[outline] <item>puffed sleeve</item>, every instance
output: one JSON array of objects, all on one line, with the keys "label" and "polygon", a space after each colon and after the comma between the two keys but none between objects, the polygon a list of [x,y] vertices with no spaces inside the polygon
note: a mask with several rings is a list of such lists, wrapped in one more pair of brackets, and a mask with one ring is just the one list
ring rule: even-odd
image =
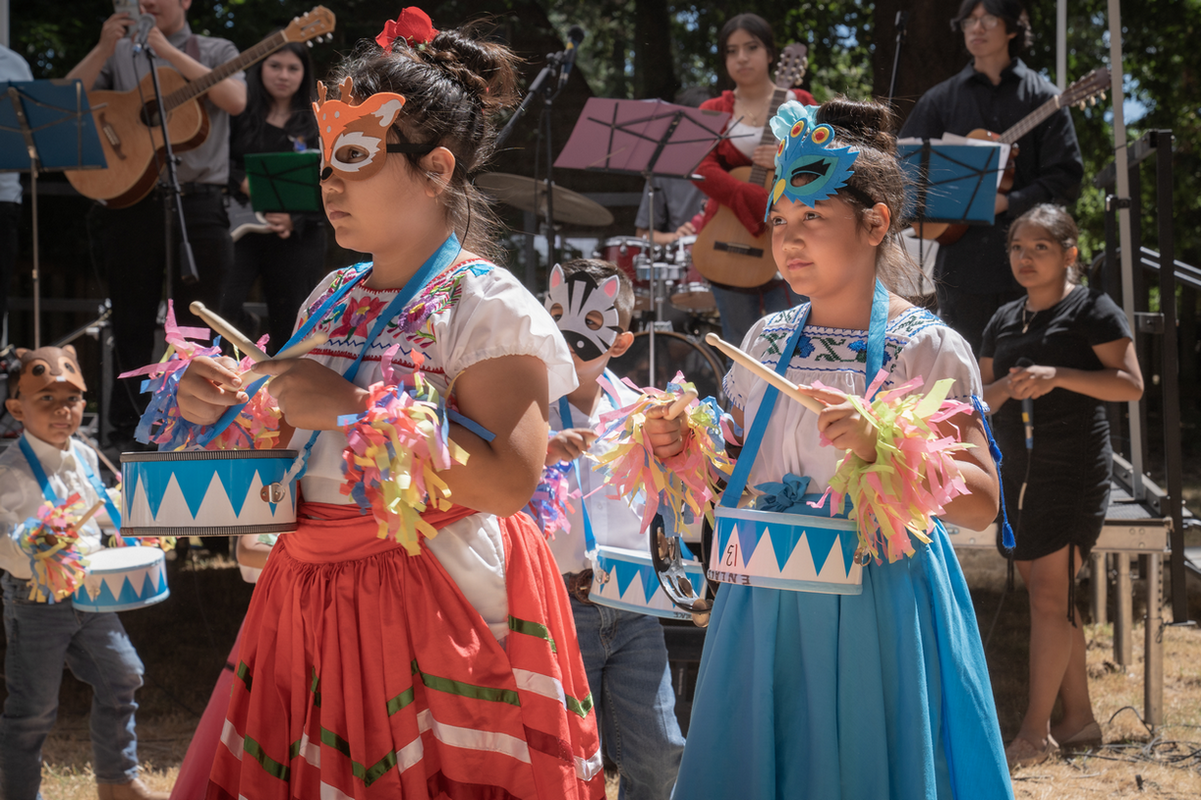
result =
[{"label": "puffed sleeve", "polygon": [[527,355],[540,359],[548,368],[549,398],[552,402],[576,388],[578,381],[567,344],[548,312],[508,270],[496,266],[473,271],[464,278],[461,299],[453,315],[435,320],[436,338],[444,344],[443,357],[448,380],[482,361],[508,356]]},{"label": "puffed sleeve", "polygon": [[918,377],[924,378],[921,392],[928,391],[935,382],[947,378],[953,378],[955,383],[947,397],[969,403],[973,396],[982,397],[982,385],[977,361],[969,344],[960,334],[944,324],[938,323],[923,328],[901,351],[889,384],[897,385]]},{"label": "puffed sleeve", "polygon": [[[745,409],[753,383],[758,379],[746,368],[735,362],[723,379],[723,391],[731,404],[740,409]],[[762,361],[768,343],[761,336],[769,316],[757,321],[748,332],[740,345],[741,350]],[[771,362],[770,367],[775,368],[776,364]]]}]

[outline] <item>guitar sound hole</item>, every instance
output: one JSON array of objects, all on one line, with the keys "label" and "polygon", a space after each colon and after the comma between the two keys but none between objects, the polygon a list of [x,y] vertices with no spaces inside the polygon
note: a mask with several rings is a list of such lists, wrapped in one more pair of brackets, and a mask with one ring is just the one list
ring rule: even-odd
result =
[{"label": "guitar sound hole", "polygon": [[140,116],[142,124],[151,127],[159,127],[161,123],[157,101],[150,101],[143,106]]}]

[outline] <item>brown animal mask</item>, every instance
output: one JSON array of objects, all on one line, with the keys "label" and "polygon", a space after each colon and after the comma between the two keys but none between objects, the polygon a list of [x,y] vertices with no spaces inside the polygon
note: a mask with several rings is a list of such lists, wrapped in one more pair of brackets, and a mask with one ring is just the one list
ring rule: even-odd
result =
[{"label": "brown animal mask", "polygon": [[33,350],[20,348],[16,350],[21,366],[18,382],[18,390],[21,395],[36,393],[55,383],[66,383],[75,387],[82,392],[86,391],[86,385],[79,366],[74,346],[68,345],[62,348],[46,346]]},{"label": "brown animal mask", "polygon": [[371,177],[383,167],[387,152],[393,150],[386,144],[386,135],[405,105],[405,97],[395,93],[379,93],[371,95],[360,104],[352,105],[353,80],[347,76],[340,88],[342,100],[326,100],[326,87],[322,82],[318,84],[318,102],[312,104],[317,117],[325,167],[322,172],[322,179],[327,179],[332,172],[347,180],[361,180]]}]

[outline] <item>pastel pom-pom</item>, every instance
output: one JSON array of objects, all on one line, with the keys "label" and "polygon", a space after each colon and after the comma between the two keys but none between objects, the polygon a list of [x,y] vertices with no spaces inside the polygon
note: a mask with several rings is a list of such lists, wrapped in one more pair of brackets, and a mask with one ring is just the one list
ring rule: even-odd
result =
[{"label": "pastel pom-pom", "polygon": [[58,506],[46,501],[38,510],[35,516],[18,525],[14,536],[19,547],[30,559],[32,577],[29,597],[31,601],[53,603],[70,597],[84,581],[88,564],[75,547],[80,536],[74,526],[78,516],[73,512],[80,504],[80,495],[74,494]]},{"label": "pastel pom-pom", "polygon": [[560,462],[545,467],[536,490],[525,510],[533,519],[538,528],[550,539],[554,539],[557,532],[570,533],[571,526],[567,513],[574,513],[575,509],[571,501],[580,497],[580,490],[570,490],[568,473],[574,468],[572,462]]},{"label": "pastel pom-pom", "polygon": [[[934,425],[959,414],[974,411],[970,404],[945,399],[954,382],[952,378],[939,381],[923,396],[914,392],[924,381],[918,377],[903,385],[878,394],[873,401],[851,396],[847,397],[854,407],[877,431],[876,460],[869,464],[849,450],[839,463],[822,500],[829,496],[831,513],[841,513],[848,498],[852,505],[848,516],[857,523],[860,545],[878,561],[885,557],[890,563],[915,552],[910,535],[926,543],[935,528],[935,518],[945,513],[945,507],[953,498],[970,493],[953,454],[974,447],[955,436],[943,436]],[[864,395],[870,398],[888,376],[882,369]]]}]

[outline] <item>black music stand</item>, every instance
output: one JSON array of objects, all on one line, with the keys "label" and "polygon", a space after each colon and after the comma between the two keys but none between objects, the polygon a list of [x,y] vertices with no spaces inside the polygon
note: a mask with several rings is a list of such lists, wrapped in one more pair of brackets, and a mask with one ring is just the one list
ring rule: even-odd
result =
[{"label": "black music stand", "polygon": [[252,208],[257,212],[310,212],[323,210],[319,179],[321,156],[316,150],[303,152],[247,154],[245,158],[246,171],[249,181]]},{"label": "black music stand", "polygon": [[33,270],[34,348],[40,347],[40,263],[37,177],[40,171],[57,171],[107,167],[86,94],[80,80],[0,81],[0,89],[9,97],[10,103],[0,103],[0,171],[29,171],[31,178],[33,245]]},{"label": "black music stand", "polygon": [[[672,104],[659,100],[650,101],[591,98],[587,102],[566,144],[555,163],[559,167],[638,175],[644,178],[649,208],[654,209],[653,176],[690,179],[695,169],[705,157],[722,139],[730,114]],[[660,294],[658,272],[652,262],[651,284],[655,313],[649,336],[649,373],[652,383],[655,375],[655,331],[662,317],[663,298]],[[653,252],[653,224],[647,235],[647,252]]]}]

